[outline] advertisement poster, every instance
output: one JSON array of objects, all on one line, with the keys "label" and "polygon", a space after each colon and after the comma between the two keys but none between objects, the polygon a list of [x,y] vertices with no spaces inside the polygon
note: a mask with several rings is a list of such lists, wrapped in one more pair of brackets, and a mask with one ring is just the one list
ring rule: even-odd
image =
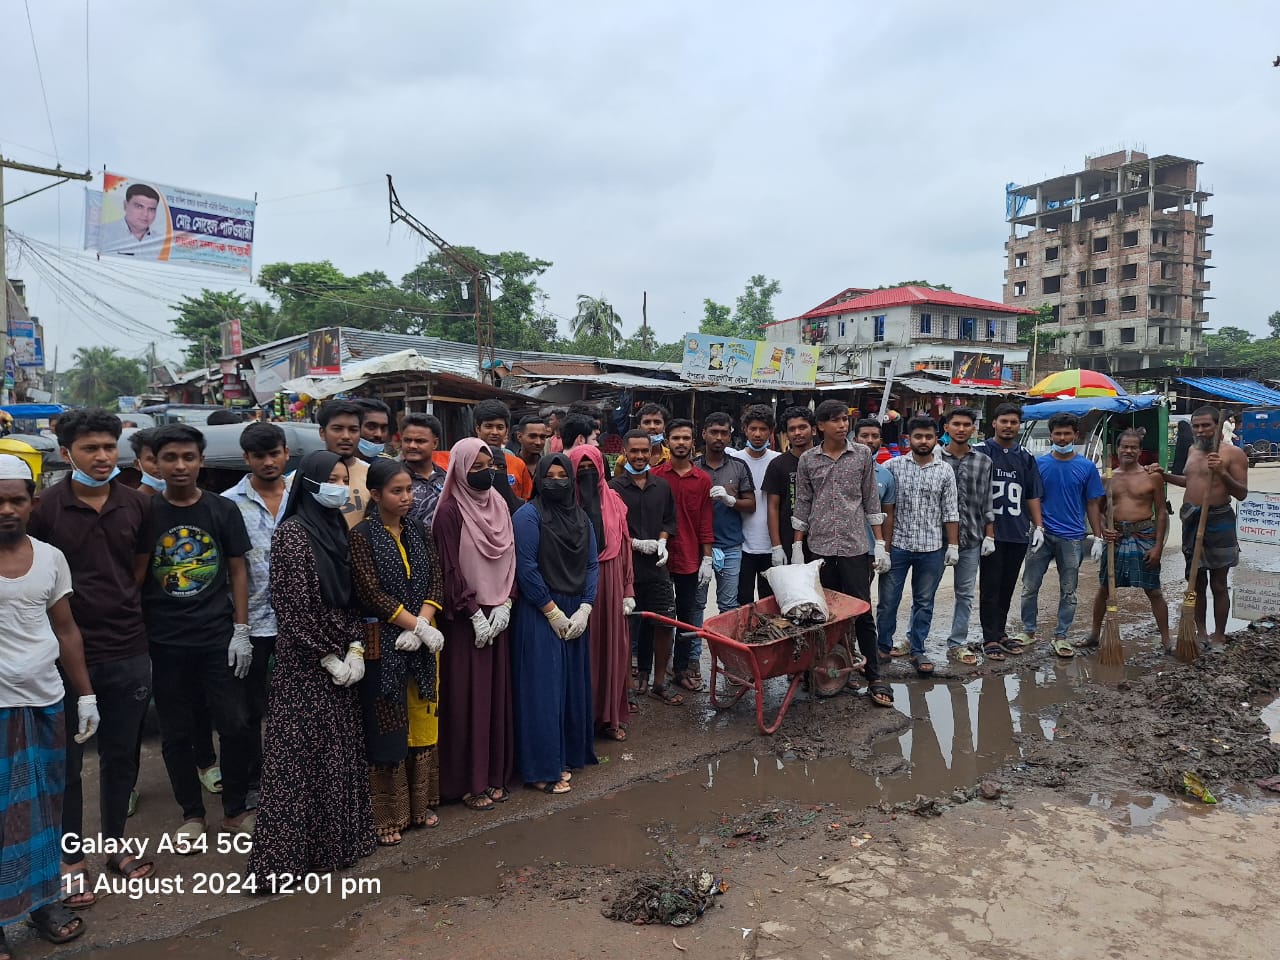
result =
[{"label": "advertisement poster", "polygon": [[178,188],[152,181],[106,172],[102,191],[86,191],[85,247],[105,255],[127,257],[143,262],[159,262],[207,269],[251,277],[256,201]]},{"label": "advertisement poster", "polygon": [[818,347],[801,344],[755,341],[698,333],[687,333],[684,338],[685,347],[681,373],[682,378],[693,382],[731,386],[751,386],[780,389],[793,388],[797,389],[812,388],[815,384],[819,352]]},{"label": "advertisement poster", "polygon": [[313,376],[337,376],[341,374],[340,329],[335,327],[311,331],[308,335],[307,353],[308,367],[306,375]]},{"label": "advertisement poster", "polygon": [[1237,515],[1237,534],[1240,541],[1268,544],[1274,545],[1280,543],[1280,494],[1251,491],[1244,501],[1238,502]]},{"label": "advertisement poster", "polygon": [[959,386],[979,386],[1000,387],[1003,383],[1004,355],[981,352],[970,352],[956,351],[953,355],[951,378],[951,384]]},{"label": "advertisement poster", "polygon": [[35,321],[11,319],[8,324],[8,335],[13,357],[18,366],[31,369],[43,369],[44,365],[43,346],[41,337]]},{"label": "advertisement poster", "polygon": [[239,356],[243,351],[242,326],[240,318],[236,318],[220,324],[221,346],[221,357],[232,357]]}]

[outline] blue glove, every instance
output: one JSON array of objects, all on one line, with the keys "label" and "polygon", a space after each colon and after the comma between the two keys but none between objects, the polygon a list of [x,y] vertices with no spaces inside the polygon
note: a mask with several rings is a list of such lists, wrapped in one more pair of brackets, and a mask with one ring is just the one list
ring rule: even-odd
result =
[{"label": "blue glove", "polygon": [[724,551],[717,547],[713,547],[712,552],[712,566],[714,570],[718,572],[724,570],[725,560],[725,555]]}]

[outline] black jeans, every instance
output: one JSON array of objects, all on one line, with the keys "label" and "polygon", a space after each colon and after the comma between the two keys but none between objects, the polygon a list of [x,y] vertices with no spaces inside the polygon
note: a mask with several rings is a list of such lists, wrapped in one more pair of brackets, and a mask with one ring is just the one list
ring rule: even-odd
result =
[{"label": "black jeans", "polygon": [[228,664],[226,647],[192,648],[152,643],[151,648],[154,694],[161,732],[163,758],[174,794],[186,820],[205,818],[205,813],[193,738],[198,728],[197,693],[201,693],[220,741],[223,784],[222,801],[225,816],[230,820],[244,813],[252,751],[246,682],[236,679]]},{"label": "black jeans", "polygon": [[[871,555],[865,554],[857,557],[821,557],[823,564],[820,570],[820,579],[823,587],[870,602],[871,568]],[[879,680],[879,659],[875,619],[870,610],[854,619],[854,629],[860,654],[866,658],[865,676],[869,683]]]},{"label": "black jeans", "polygon": [[999,642],[1006,633],[1008,615],[1015,588],[1028,548],[1028,544],[997,541],[995,551],[989,556],[980,558],[979,603],[980,619],[984,644]]},{"label": "black jeans", "polygon": [[[101,835],[109,839],[124,839],[129,799],[138,772],[135,748],[151,697],[151,660],[146,653],[129,658],[88,665],[88,673],[98,704],[100,725],[94,739],[99,760],[99,796]],[[77,696],[68,685],[64,706],[67,733],[65,794],[63,802],[62,835],[83,836],[83,787],[81,777],[84,746],[73,741],[78,728]],[[62,859],[65,864],[76,865],[85,861],[85,854],[77,849],[72,853],[63,852]]]},{"label": "black jeans", "polygon": [[741,565],[739,579],[739,606],[747,606],[755,601],[757,588],[759,598],[773,596],[773,591],[763,573],[772,566],[772,553],[757,554],[744,551],[741,555]]},{"label": "black jeans", "polygon": [[[702,626],[702,612],[697,605],[698,583],[698,573],[671,573],[675,594],[675,619],[694,626]],[[674,648],[672,670],[678,676],[691,666],[692,636],[686,631],[677,629]]]},{"label": "black jeans", "polygon": [[253,647],[253,659],[249,673],[244,681],[246,689],[250,743],[249,791],[259,791],[261,786],[262,754],[262,724],[267,712],[270,667],[276,644],[276,636],[255,636],[251,638]]}]

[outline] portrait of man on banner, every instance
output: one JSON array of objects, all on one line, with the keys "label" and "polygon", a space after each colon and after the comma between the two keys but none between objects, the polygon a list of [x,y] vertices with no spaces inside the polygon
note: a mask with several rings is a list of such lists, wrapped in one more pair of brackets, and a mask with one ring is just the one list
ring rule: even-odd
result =
[{"label": "portrait of man on banner", "polygon": [[99,251],[152,260],[157,260],[166,236],[167,213],[163,210],[163,200],[159,191],[145,183],[133,183],[125,190],[122,202],[123,212],[122,218],[105,222],[99,227]]}]

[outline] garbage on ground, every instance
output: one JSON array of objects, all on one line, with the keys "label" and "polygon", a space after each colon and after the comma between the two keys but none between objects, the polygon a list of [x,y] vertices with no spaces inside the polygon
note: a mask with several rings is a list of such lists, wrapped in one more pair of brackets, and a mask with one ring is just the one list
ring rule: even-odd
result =
[{"label": "garbage on ground", "polygon": [[1188,771],[1183,774],[1183,787],[1189,795],[1207,804],[1216,804],[1217,800],[1204,783],[1194,772]]},{"label": "garbage on ground", "polygon": [[659,924],[682,926],[695,922],[713,902],[715,897],[728,890],[728,882],[716,879],[708,870],[672,876],[647,875],[636,878],[630,890],[621,891],[601,912],[605,917],[636,925]]}]

